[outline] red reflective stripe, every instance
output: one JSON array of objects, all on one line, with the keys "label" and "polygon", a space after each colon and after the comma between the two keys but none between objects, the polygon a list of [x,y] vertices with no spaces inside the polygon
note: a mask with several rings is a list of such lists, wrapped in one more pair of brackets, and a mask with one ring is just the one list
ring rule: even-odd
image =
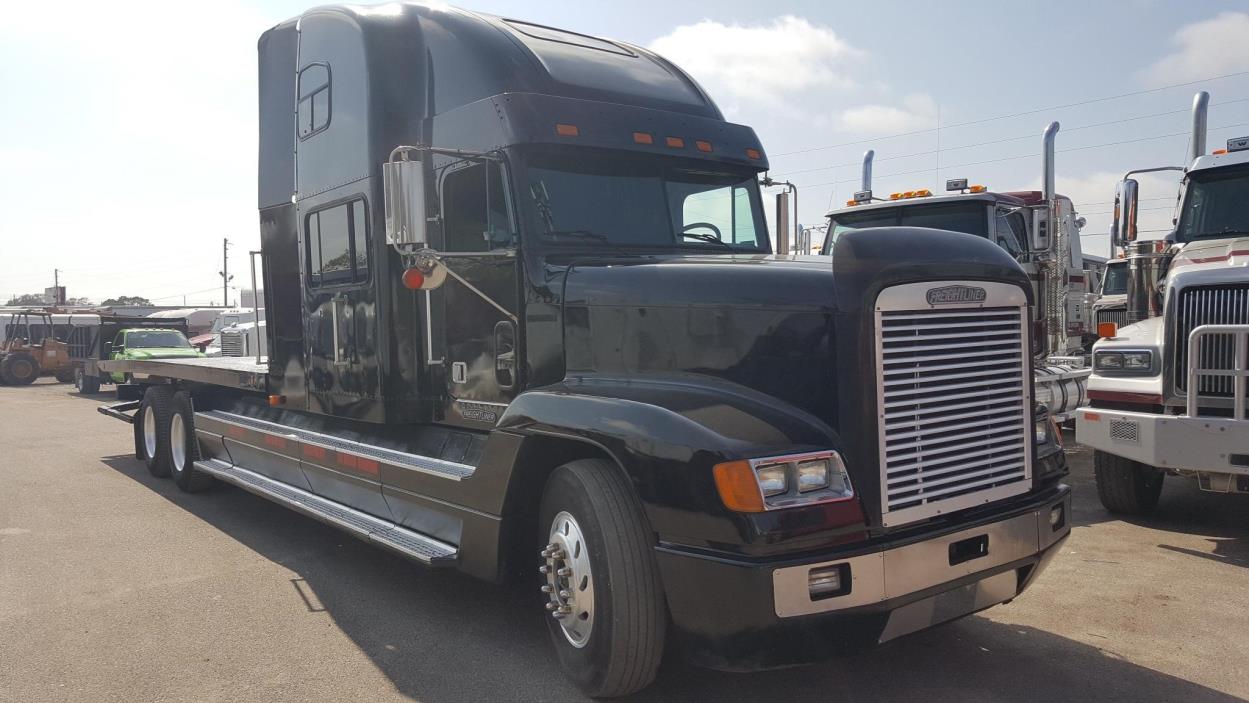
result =
[{"label": "red reflective stripe", "polygon": [[231,425],[232,426],[227,426],[227,434],[233,437],[239,438],[247,436],[247,431],[245,428]]},{"label": "red reflective stripe", "polygon": [[375,476],[379,476],[379,466],[377,461],[362,457],[357,458],[357,466],[360,472],[369,474]]},{"label": "red reflective stripe", "polygon": [[287,440],[283,437],[265,434],[264,437],[264,443],[270,446],[281,449],[285,449],[287,445]]},{"label": "red reflective stripe", "polygon": [[1094,390],[1087,391],[1090,400],[1098,400],[1138,404],[1161,405],[1163,400],[1161,395],[1144,393]]},{"label": "red reflective stripe", "polygon": [[303,455],[306,457],[315,459],[324,460],[326,456],[326,451],[324,448],[317,446],[304,444],[302,448]]},{"label": "red reflective stripe", "polygon": [[357,468],[357,458],[353,455],[340,452],[336,452],[337,463],[340,465],[349,468]]}]

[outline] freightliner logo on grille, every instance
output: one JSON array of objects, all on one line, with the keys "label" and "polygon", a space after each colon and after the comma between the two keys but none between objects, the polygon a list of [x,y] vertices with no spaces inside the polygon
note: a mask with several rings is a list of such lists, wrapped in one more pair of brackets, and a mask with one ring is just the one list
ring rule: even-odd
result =
[{"label": "freightliner logo on grille", "polygon": [[987,296],[986,290],[980,287],[962,286],[948,286],[944,287],[929,289],[926,294],[927,302],[931,305],[982,303],[986,300]]}]

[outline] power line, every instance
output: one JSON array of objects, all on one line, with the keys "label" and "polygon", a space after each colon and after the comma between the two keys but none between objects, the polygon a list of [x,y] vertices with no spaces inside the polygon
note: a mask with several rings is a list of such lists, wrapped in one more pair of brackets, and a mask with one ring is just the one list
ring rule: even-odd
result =
[{"label": "power line", "polygon": [[[876,163],[920,156],[930,156],[945,151],[952,151],[999,144],[1036,138],[1037,134],[1030,134],[932,150],[891,156],[875,159]],[[1067,128],[1063,131],[1068,133],[1083,130],[1119,124],[1162,116],[1167,116],[1176,114],[1189,113],[1188,108],[1166,112],[1149,114]],[[861,165],[862,161],[853,161],[839,164],[796,170],[783,171],[783,175],[773,178],[788,178],[793,175]],[[1245,102],[1249,102],[1249,98],[1240,98],[1232,100],[1219,102],[1219,106]]]},{"label": "power line", "polygon": [[[1149,89],[1090,99],[1077,102],[1033,109],[1005,115],[1001,115],[958,123],[941,125],[941,130],[981,124],[1051,111],[1115,100],[1145,94],[1150,94],[1172,89],[1249,74],[1248,70],[1228,74]],[[770,156],[778,157],[867,143],[900,137],[935,132],[938,128],[934,127],[878,137],[836,144],[778,153]]]},{"label": "power line", "polygon": [[[1055,153],[1064,153],[1129,144],[1187,135],[1188,131],[1160,135],[1070,148],[1058,150]],[[1022,159],[1039,157],[1039,153],[1033,152],[1028,154],[943,166],[945,170],[970,166],[989,164]],[[805,185],[802,187],[809,188],[859,182],[859,178],[852,178]],[[933,167],[880,175],[876,178],[885,178],[897,176],[933,172]],[[1248,122],[1210,128],[1217,130],[1249,126]]]}]

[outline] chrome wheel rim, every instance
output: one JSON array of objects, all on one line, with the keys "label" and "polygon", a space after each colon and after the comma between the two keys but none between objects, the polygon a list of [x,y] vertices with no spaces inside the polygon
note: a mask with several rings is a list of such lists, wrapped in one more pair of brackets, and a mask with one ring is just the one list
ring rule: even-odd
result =
[{"label": "chrome wheel rim", "polygon": [[181,413],[175,413],[171,419],[170,440],[171,468],[176,472],[181,473],[185,466],[186,452],[186,440],[185,425]]},{"label": "chrome wheel rim", "polygon": [[153,408],[149,407],[143,410],[143,440],[146,458],[150,459],[155,457],[156,449],[156,423]]},{"label": "chrome wheel rim", "polygon": [[544,563],[540,570],[547,579],[541,590],[547,597],[546,608],[558,622],[565,637],[574,647],[581,648],[588,643],[594,625],[594,583],[589,554],[589,546],[576,519],[569,512],[561,512],[555,516],[550,529],[548,543],[541,553]]}]

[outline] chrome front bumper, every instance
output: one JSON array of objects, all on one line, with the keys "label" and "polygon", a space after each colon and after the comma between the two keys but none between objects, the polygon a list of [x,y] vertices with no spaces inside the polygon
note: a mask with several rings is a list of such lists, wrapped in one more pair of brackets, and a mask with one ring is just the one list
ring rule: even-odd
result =
[{"label": "chrome front bumper", "polygon": [[[923,541],[849,558],[776,569],[772,574],[775,612],[780,619],[830,613],[874,605],[931,590],[937,592],[893,610],[880,642],[1015,598],[1025,584],[1018,582],[1018,573],[1008,565],[1047,555],[1070,533],[1070,496],[1069,492],[1049,505],[1007,519]],[[849,586],[842,595],[813,600],[809,591],[809,572],[841,565],[849,577]],[[1057,525],[1051,525],[1051,514],[1057,512],[1061,518]],[[968,577],[984,573],[984,578],[968,581]],[[1030,582],[1035,576],[1035,571],[1027,575]]]},{"label": "chrome front bumper", "polygon": [[1077,416],[1076,439],[1081,444],[1154,467],[1178,471],[1218,472],[1228,474],[1249,475],[1249,466],[1243,462],[1249,457],[1249,422],[1222,418],[1179,416],[1151,413],[1085,408]]}]

